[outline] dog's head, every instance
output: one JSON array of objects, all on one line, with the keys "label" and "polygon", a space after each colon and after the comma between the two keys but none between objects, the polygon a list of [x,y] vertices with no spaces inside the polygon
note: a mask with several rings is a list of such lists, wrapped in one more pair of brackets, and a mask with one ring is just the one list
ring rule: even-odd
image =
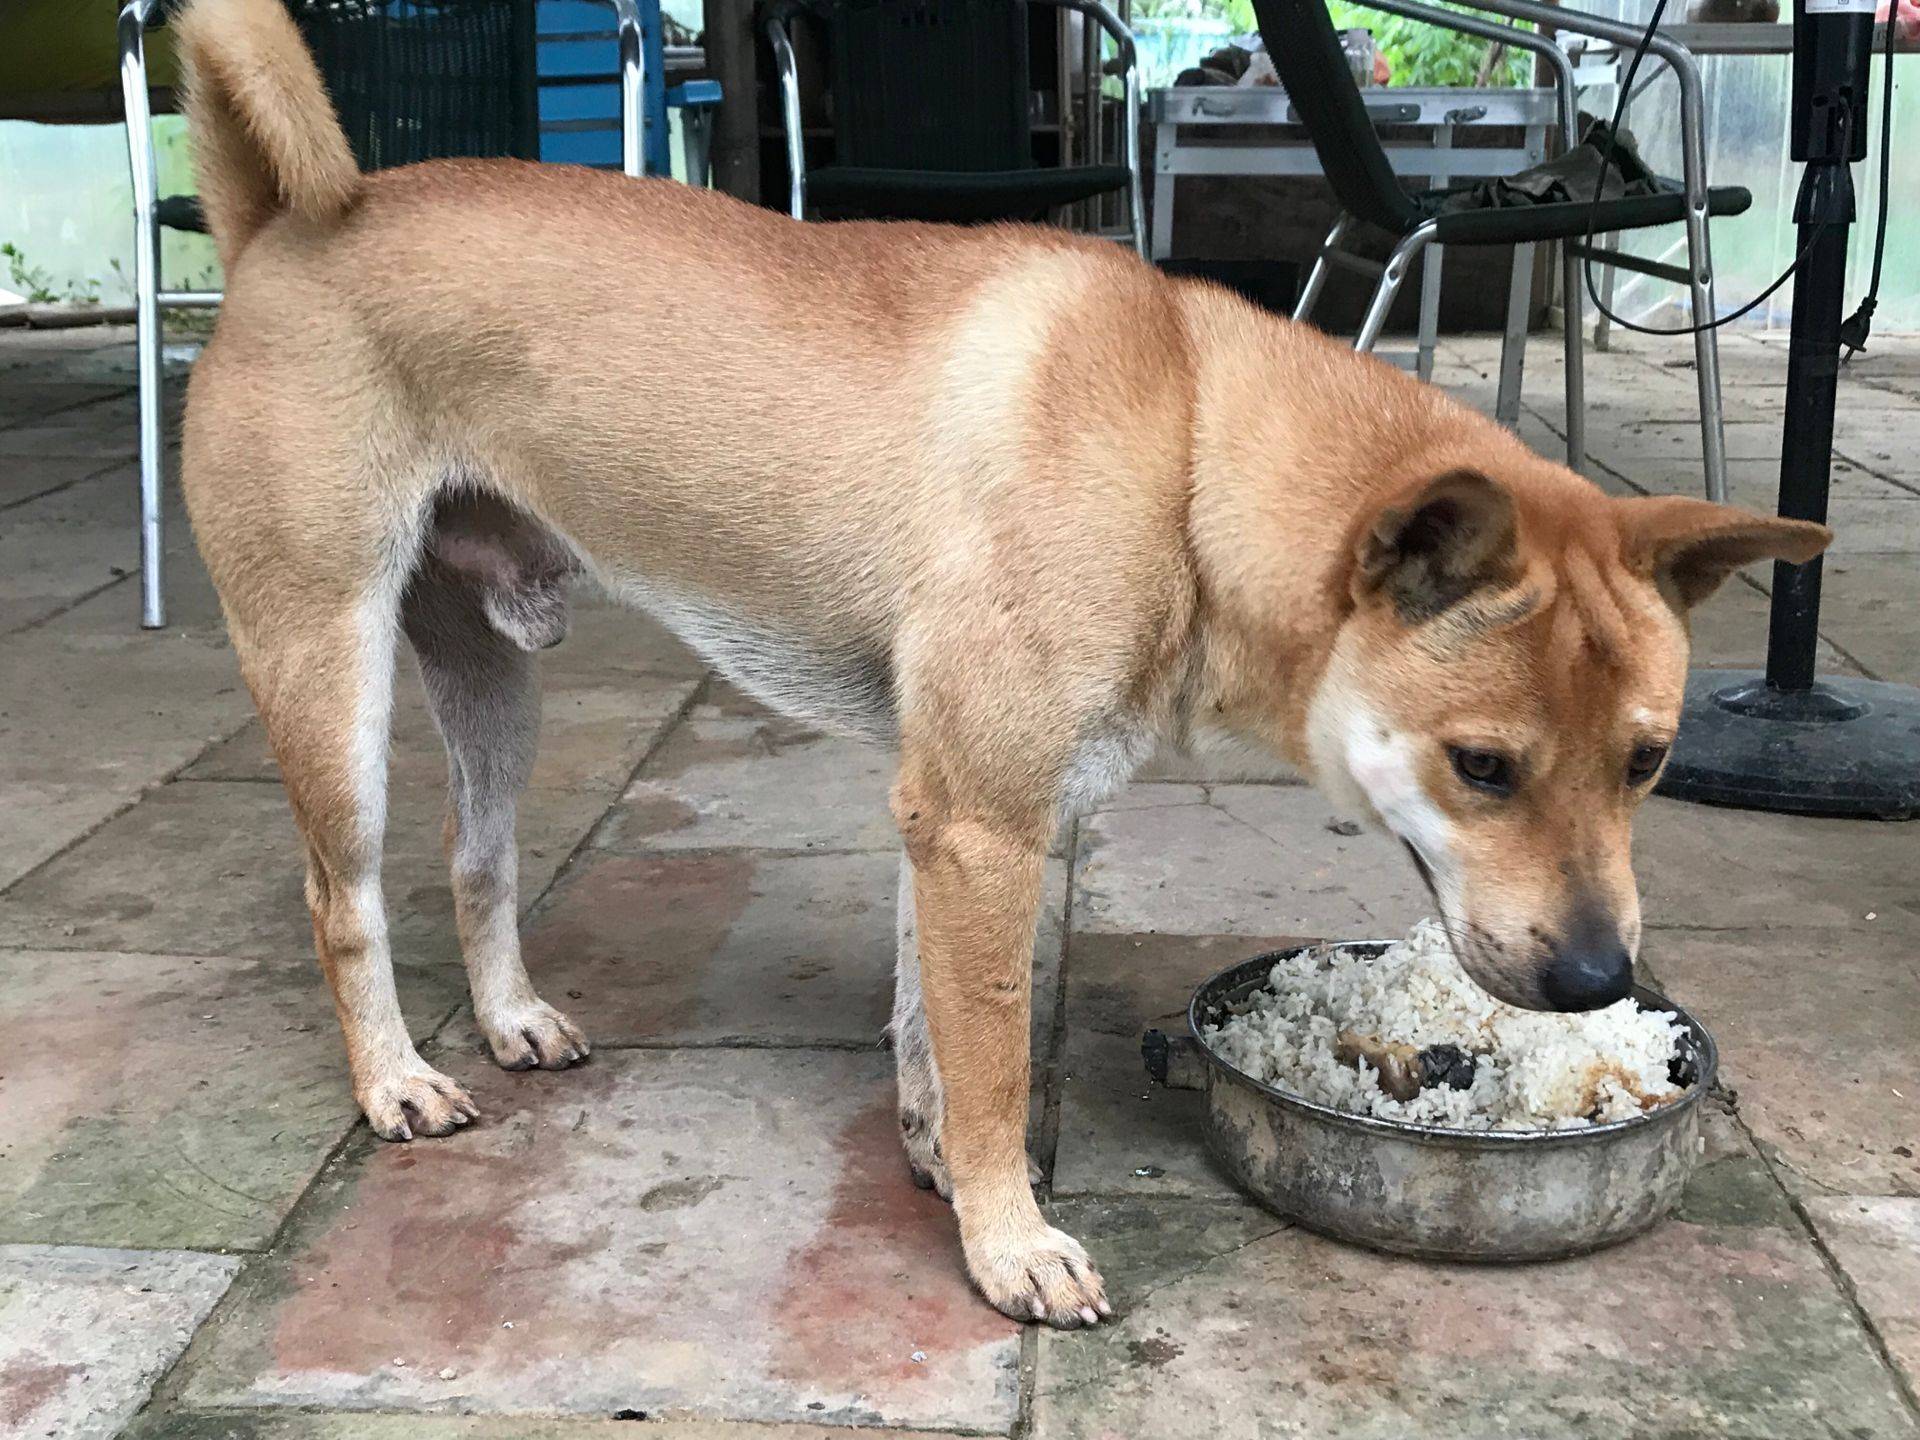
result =
[{"label": "dog's head", "polygon": [[1307,752],[1320,784],[1371,814],[1404,843],[1431,888],[1466,969],[1489,993],[1526,1008],[1583,1011],[1626,996],[1642,927],[1630,858],[1630,821],[1658,777],[1676,734],[1689,655],[1687,613],[1736,569],[1768,557],[1803,563],[1824,549],[1830,533],[1814,524],[1769,518],[1685,498],[1615,499],[1545,463],[1504,480],[1468,467],[1416,476],[1363,516],[1350,537],[1330,601],[1345,618],[1307,717]]}]

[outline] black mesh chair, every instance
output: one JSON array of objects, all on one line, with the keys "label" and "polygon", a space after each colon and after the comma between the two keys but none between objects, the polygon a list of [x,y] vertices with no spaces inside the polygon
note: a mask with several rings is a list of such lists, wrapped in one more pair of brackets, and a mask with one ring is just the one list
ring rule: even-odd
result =
[{"label": "black mesh chair", "polygon": [[[779,71],[791,181],[790,212],[803,220],[810,206],[824,215],[967,222],[1042,218],[1055,208],[1121,189],[1127,190],[1134,243],[1145,254],[1139,147],[1139,87],[1134,43],[1128,30],[1099,0],[1039,0],[1084,14],[1113,40],[1126,84],[1125,165],[1038,166],[1032,152],[1027,0],[765,0],[758,10]],[[822,25],[830,55],[829,91],[834,121],[834,163],[811,172],[806,167],[791,24],[806,16]]]},{"label": "black mesh chair", "polygon": [[[1584,255],[1691,286],[1693,324],[1713,318],[1703,230],[1689,224],[1689,266],[1683,269],[1584,244],[1584,238],[1691,220],[1687,195],[1677,186],[1658,193],[1587,202],[1459,209],[1447,203],[1465,188],[1411,193],[1401,185],[1374,130],[1324,0],[1253,0],[1266,48],[1342,208],[1304,285],[1293,318],[1305,321],[1322,294],[1331,266],[1358,270],[1378,277],[1354,347],[1371,351],[1414,259],[1426,251],[1428,264],[1438,263],[1438,248],[1450,245],[1514,245],[1514,292],[1501,368],[1501,394],[1496,413],[1507,424],[1516,420],[1533,244],[1559,242],[1562,246],[1565,309],[1568,463],[1577,470],[1585,464],[1581,318],[1584,284],[1579,265]],[[1563,142],[1573,141],[1572,74],[1566,56],[1543,36],[1494,21],[1403,0],[1369,0],[1372,8],[1532,50],[1553,63],[1560,94]],[[1701,334],[1700,395],[1708,494],[1723,499],[1725,483],[1716,351],[1711,330]],[[1369,224],[1393,236],[1394,248],[1384,265],[1362,259],[1341,248],[1356,224]],[[1741,187],[1706,189],[1699,217],[1737,215],[1751,206],[1751,195]],[[1575,28],[1560,11],[1509,0],[1472,0],[1479,8]]]},{"label": "black mesh chair", "polygon": [[[285,0],[314,54],[354,153],[364,169],[387,168],[437,157],[539,157],[538,88],[534,0]],[[196,196],[158,196],[145,70],[144,37],[148,24],[164,22],[171,0],[124,0],[119,21],[123,89],[136,204],[135,288],[138,321],[144,626],[164,625],[160,543],[162,470],[160,307],[213,308],[222,298],[219,291],[163,289],[159,260],[161,228],[203,232],[206,224]]]}]

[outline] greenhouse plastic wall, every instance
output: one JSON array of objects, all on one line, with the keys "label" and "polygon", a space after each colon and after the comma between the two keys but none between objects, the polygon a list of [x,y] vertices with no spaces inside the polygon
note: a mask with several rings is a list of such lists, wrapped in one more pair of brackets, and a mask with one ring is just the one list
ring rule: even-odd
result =
[{"label": "greenhouse plastic wall", "polygon": [[[1798,244],[1792,214],[1801,168],[1789,159],[1787,138],[1792,66],[1788,56],[1714,56],[1701,59],[1707,106],[1709,175],[1713,183],[1745,185],[1755,200],[1745,216],[1713,220],[1711,233],[1718,305],[1725,314],[1763,291],[1792,261]],[[1920,151],[1911,141],[1920,134],[1920,56],[1897,56],[1888,241],[1875,327],[1883,332],[1920,330],[1920,269],[1909,260],[1920,239]],[[1850,247],[1848,310],[1867,289],[1879,192],[1880,123],[1884,61],[1875,52],[1870,103],[1869,159],[1854,167],[1857,214]],[[1672,76],[1663,72],[1634,102],[1627,125],[1653,168],[1665,174],[1679,174],[1678,96]],[[1618,279],[1613,309],[1626,318],[1663,326],[1685,323],[1684,295],[1677,287],[1622,272]],[[1790,282],[1739,324],[1757,328],[1786,328],[1792,307]],[[1682,253],[1678,226],[1640,234],[1628,243],[1632,251],[1678,260]],[[1643,24],[1653,7],[1630,0],[1588,0],[1591,11]],[[1583,108],[1610,112],[1613,91],[1590,91]]]}]

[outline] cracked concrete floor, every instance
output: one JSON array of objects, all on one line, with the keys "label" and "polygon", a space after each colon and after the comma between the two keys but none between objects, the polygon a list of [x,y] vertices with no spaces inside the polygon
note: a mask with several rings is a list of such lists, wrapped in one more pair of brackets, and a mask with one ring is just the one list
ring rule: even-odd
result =
[{"label": "cracked concrete floor", "polygon": [[[1520,1269],[1428,1265],[1347,1249],[1286,1225],[1240,1198],[1199,1143],[1196,1095],[1148,1087],[1137,1054],[1143,1028],[1175,1025],[1197,980],[1259,948],[1291,939],[1396,933],[1424,910],[1414,879],[1385,841],[1330,831],[1328,807],[1285,776],[1165,762],[1063,839],[1037,944],[1035,1131],[1053,1213],[1101,1258],[1123,1318],[1094,1334],[1021,1333],[968,1293],[946,1208],[908,1183],[895,1143],[886,1054],[894,868],[885,758],[778,721],[728,689],[644,620],[592,603],[547,665],[542,761],[519,816],[527,949],[536,980],[595,1035],[592,1064],[569,1075],[500,1073],[468,1024],[437,834],[442,765],[411,676],[401,682],[387,881],[404,1009],[423,1044],[479,1097],[486,1121],[450,1140],[385,1147],[356,1121],[329,1004],[311,958],[291,822],[177,508],[168,539],[173,624],[158,635],[136,630],[132,359],[124,331],[0,337],[0,1435],[362,1440],[659,1435],[668,1440],[815,1440],[844,1435],[1585,1436],[1891,1437],[1916,1433],[1920,1295],[1920,827],[1797,820],[1652,803],[1639,839],[1651,972],[1719,1036],[1727,1088],[1711,1108],[1708,1157],[1677,1216],[1645,1239],[1580,1261]],[[1822,657],[1828,669],[1920,683],[1920,341],[1882,341],[1844,381]],[[1640,340],[1589,360],[1595,478],[1613,490],[1697,491],[1697,441],[1685,354]],[[1730,336],[1724,346],[1735,496],[1769,503],[1785,350],[1776,339]],[[1701,659],[1735,665],[1762,654],[1767,574],[1753,573],[1700,618]],[[1522,432],[1549,453],[1561,443],[1554,345],[1534,345]],[[1447,341],[1438,379],[1490,405],[1494,344]]]}]

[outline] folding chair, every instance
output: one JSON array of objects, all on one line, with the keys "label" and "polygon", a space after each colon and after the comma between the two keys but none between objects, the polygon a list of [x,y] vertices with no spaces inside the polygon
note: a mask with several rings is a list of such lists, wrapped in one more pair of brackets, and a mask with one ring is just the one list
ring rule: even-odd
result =
[{"label": "folding chair", "polygon": [[[1654,43],[1681,78],[1686,188],[1602,200],[1468,209],[1442,208],[1457,189],[1410,194],[1399,185],[1366,111],[1324,0],[1253,0],[1261,31],[1280,78],[1342,207],[1303,287],[1293,318],[1307,320],[1323,291],[1332,266],[1378,277],[1354,347],[1371,351],[1416,256],[1438,265],[1441,246],[1510,244],[1515,250],[1495,415],[1510,426],[1518,417],[1534,244],[1561,243],[1565,297],[1565,371],[1568,465],[1577,470],[1585,464],[1581,260],[1589,257],[1689,286],[1693,323],[1702,324],[1715,315],[1705,218],[1742,214],[1752,201],[1743,187],[1706,188],[1698,75],[1684,49],[1661,37]],[[1555,71],[1564,143],[1574,143],[1573,76],[1566,54],[1545,36],[1480,17],[1403,0],[1366,0],[1370,7],[1544,55]],[[1710,328],[1695,334],[1706,490],[1710,499],[1725,500],[1726,479],[1716,337]],[[1586,235],[1609,235],[1675,222],[1687,224],[1690,264],[1684,269],[1584,243]],[[1472,0],[1475,8],[1573,32],[1638,41],[1633,28],[1525,0]],[[1342,245],[1360,222],[1388,231],[1396,243],[1384,266],[1351,254]],[[1422,370],[1431,366],[1431,336],[1423,336]]]},{"label": "folding chair", "polygon": [[[778,69],[790,178],[790,214],[804,220],[810,206],[829,214],[962,222],[1042,218],[1049,210],[1123,188],[1128,195],[1131,241],[1146,255],[1140,143],[1140,83],[1133,34],[1100,0],[1036,0],[1080,12],[1112,39],[1125,81],[1124,165],[1038,166],[1032,154],[1027,0],[765,0],[759,11]],[[831,54],[830,90],[835,128],[833,164],[808,172],[790,24],[803,15],[824,25]]]}]

